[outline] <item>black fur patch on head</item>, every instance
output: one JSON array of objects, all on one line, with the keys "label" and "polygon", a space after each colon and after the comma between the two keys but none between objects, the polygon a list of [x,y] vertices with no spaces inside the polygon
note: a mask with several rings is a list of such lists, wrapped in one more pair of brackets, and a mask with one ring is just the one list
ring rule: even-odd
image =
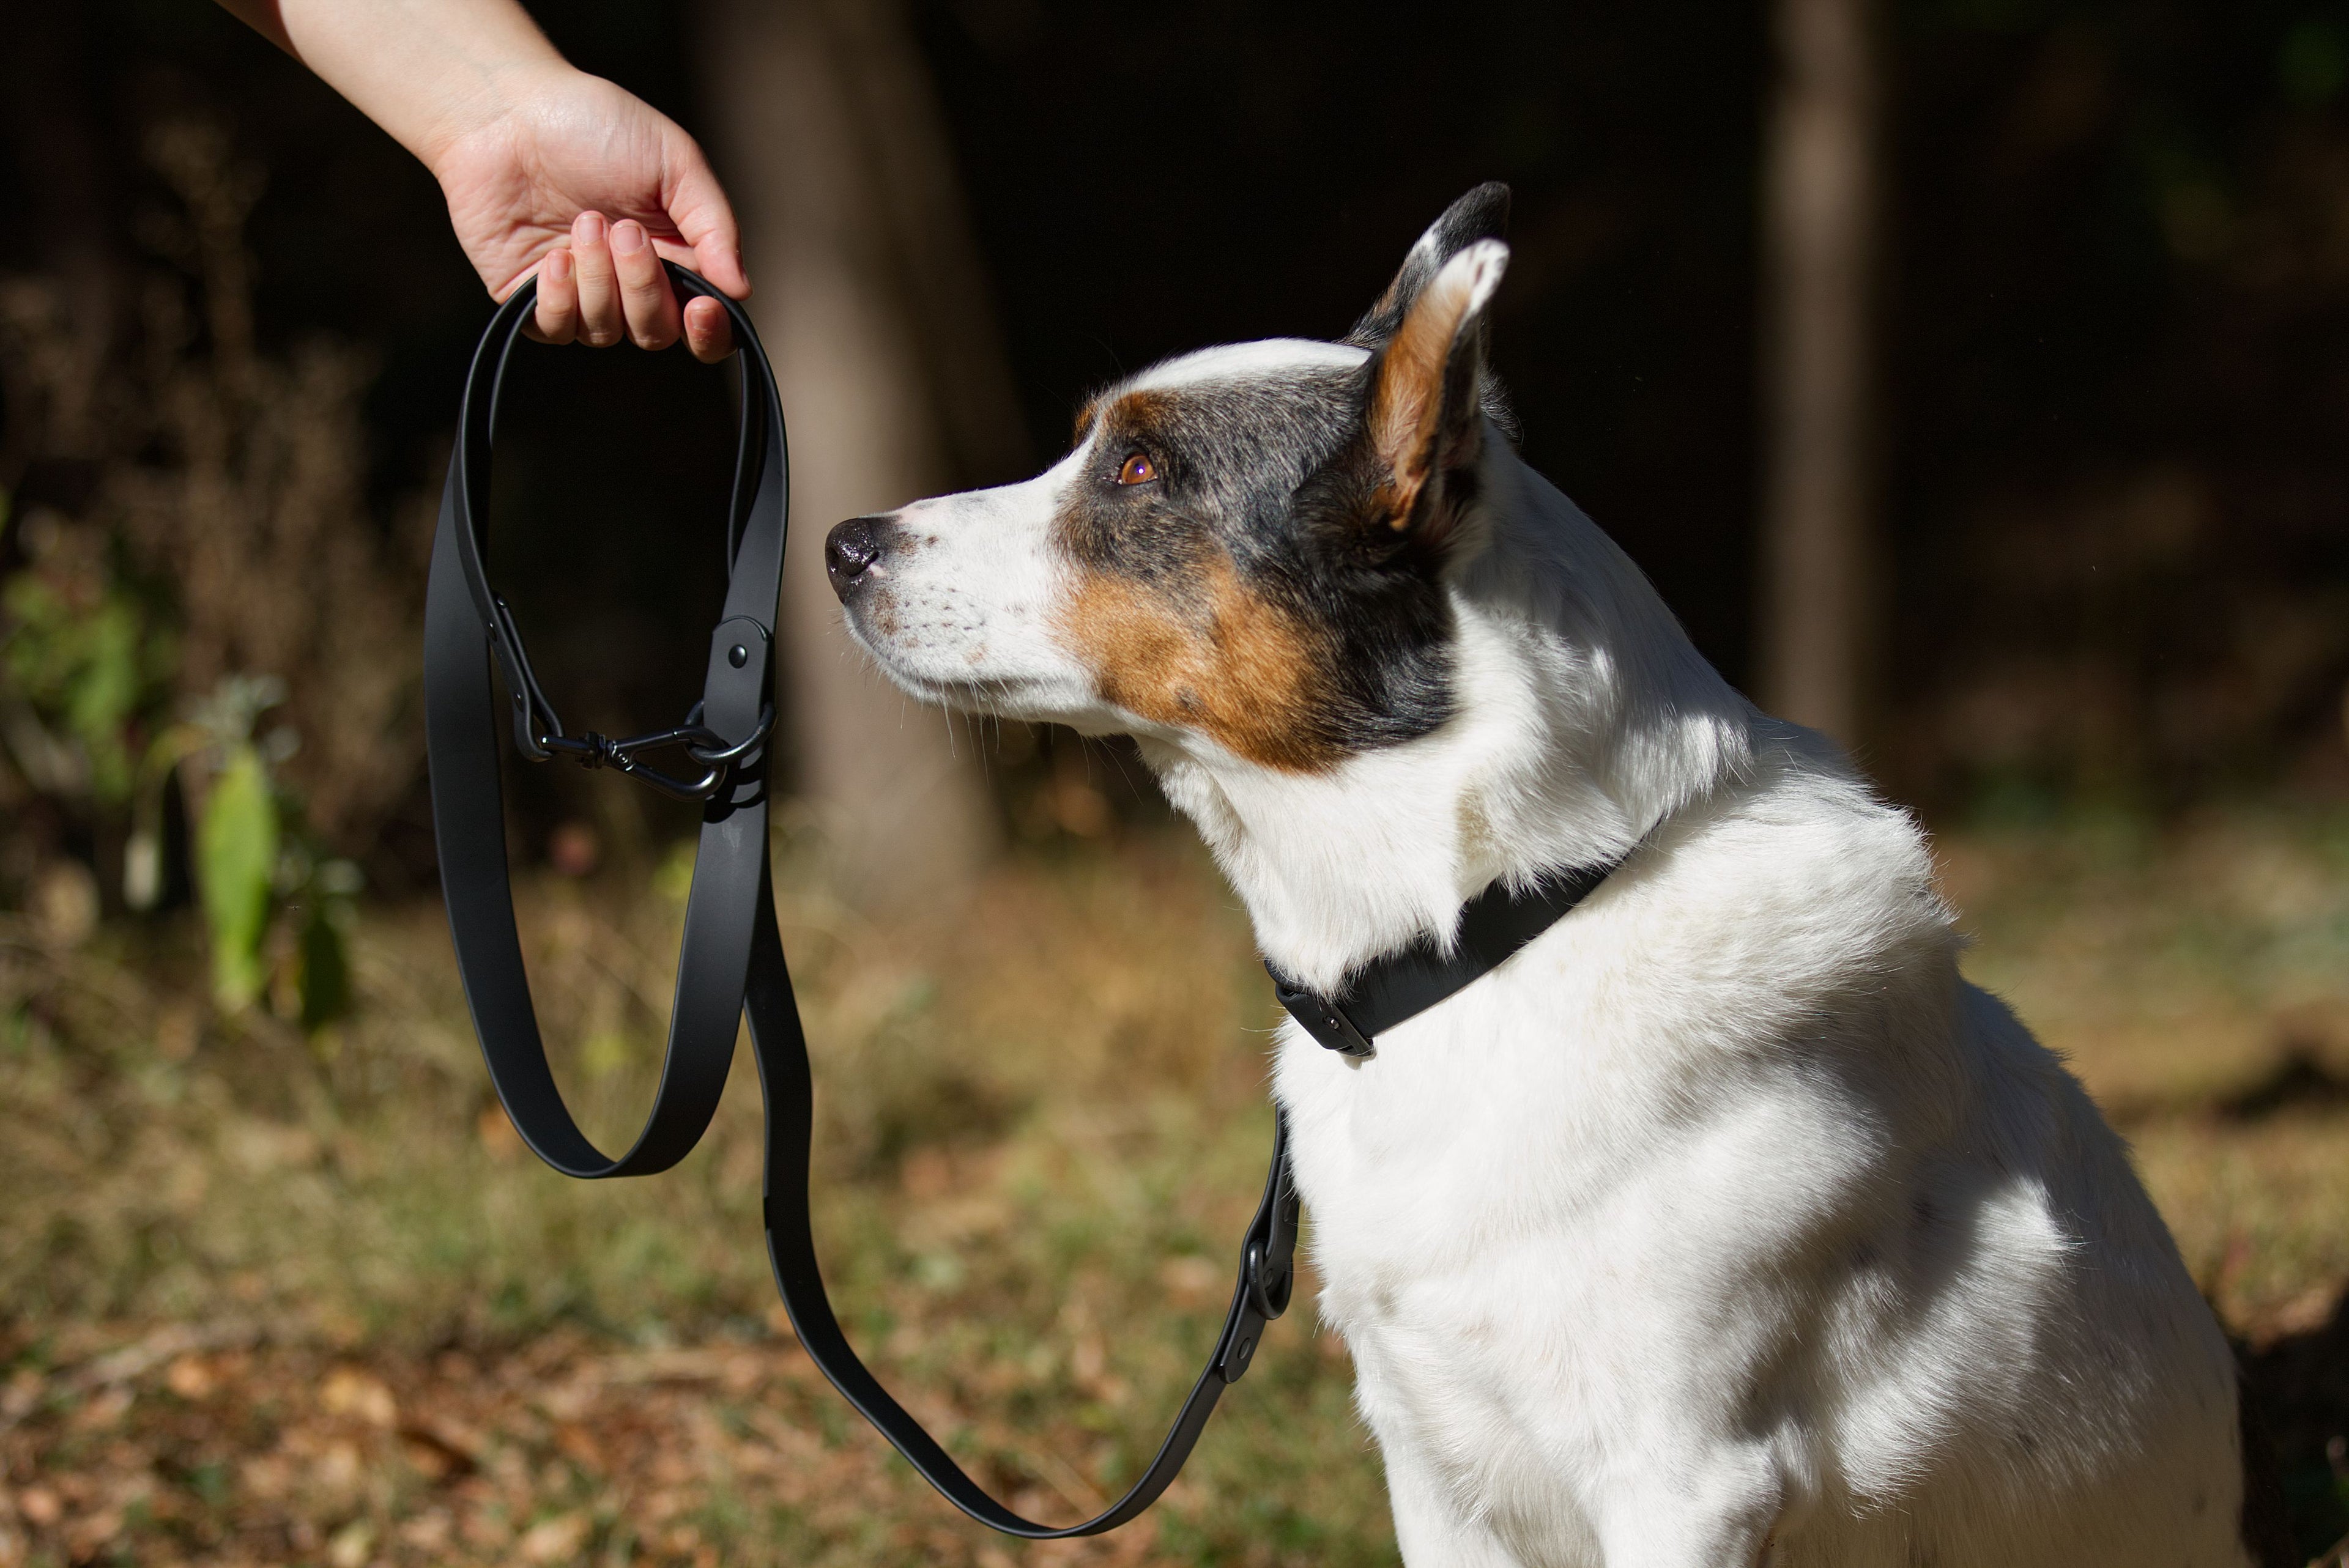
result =
[{"label": "black fur patch on head", "polygon": [[1247,370],[1166,386],[1127,385],[1089,401],[1076,420],[1082,465],[1062,500],[1055,531],[1079,578],[1059,631],[1093,670],[1102,698],[1153,721],[1211,735],[1235,754],[1285,769],[1319,770],[1351,754],[1426,735],[1455,712],[1452,614],[1442,572],[1477,494],[1485,430],[1508,415],[1485,368],[1484,309],[1507,257],[1497,241],[1507,219],[1508,188],[1493,182],[1463,196],[1418,240],[1385,294],[1347,341],[1370,352],[1363,364]]},{"label": "black fur patch on head", "polygon": [[[1055,528],[1081,580],[1063,628],[1097,672],[1106,698],[1154,720],[1201,729],[1251,760],[1294,770],[1319,770],[1353,753],[1427,734],[1454,712],[1450,609],[1422,541],[1385,525],[1373,511],[1377,479],[1364,437],[1371,368],[1332,366],[1107,393],[1091,405],[1086,467],[1072,480]],[[1119,485],[1120,469],[1138,451],[1159,477],[1145,484]]]}]

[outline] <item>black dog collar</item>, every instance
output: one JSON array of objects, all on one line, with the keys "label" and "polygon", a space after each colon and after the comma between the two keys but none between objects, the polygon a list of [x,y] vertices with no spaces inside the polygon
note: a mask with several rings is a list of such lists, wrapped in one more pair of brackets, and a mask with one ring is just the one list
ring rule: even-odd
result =
[{"label": "black dog collar", "polygon": [[[1292,1292],[1298,1201],[1287,1167],[1285,1119],[1277,1112],[1271,1169],[1242,1249],[1238,1282],[1214,1353],[1146,1472],[1104,1512],[1078,1524],[1053,1528],[1021,1518],[978,1488],[863,1366],[824,1295],[808,1218],[811,1070],[773,909],[768,851],[767,744],[772,716],[771,651],[788,516],[786,438],[770,365],[745,314],[700,278],[671,264],[668,274],[687,294],[717,298],[730,315],[742,372],[742,432],[728,536],[730,573],[725,613],[712,640],[703,701],[678,728],[626,739],[567,734],[536,682],[512,616],[487,583],[485,531],[493,417],[502,369],[534,298],[527,283],[497,311],[473,361],[434,547],[425,619],[427,736],[440,864],[462,982],[494,1086],[524,1141],[554,1168],[582,1179],[649,1174],[675,1165],[704,1132],[724,1088],[740,1019],[747,1013],[766,1107],[764,1228],[775,1279],[802,1346],[823,1374],[935,1488],[973,1518],[1007,1534],[1042,1540],[1099,1533],[1140,1515],[1175,1478],[1223,1391],[1249,1367],[1266,1326],[1285,1312]],[[663,791],[703,802],[703,822],[687,913],[670,1034],[652,1111],[634,1145],[616,1159],[595,1148],[567,1111],[547,1064],[524,970],[507,871],[498,738],[502,707],[523,756],[615,767]],[[701,777],[682,779],[642,760],[667,748],[684,752]]]},{"label": "black dog collar", "polygon": [[1376,1036],[1437,1005],[1495,968],[1578,906],[1624,862],[1619,859],[1599,867],[1547,873],[1522,893],[1496,882],[1463,907],[1455,941],[1448,954],[1430,936],[1371,962],[1350,976],[1342,991],[1325,995],[1299,987],[1268,961],[1278,999],[1304,1029],[1325,1047],[1359,1059],[1374,1056]]}]

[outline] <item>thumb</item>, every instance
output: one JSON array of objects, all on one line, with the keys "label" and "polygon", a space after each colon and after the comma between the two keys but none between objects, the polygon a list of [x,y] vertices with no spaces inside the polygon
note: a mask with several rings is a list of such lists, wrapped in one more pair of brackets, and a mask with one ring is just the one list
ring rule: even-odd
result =
[{"label": "thumb", "polygon": [[681,239],[694,253],[694,268],[727,295],[739,300],[748,298],[752,288],[741,262],[739,225],[724,192],[700,148],[679,130],[667,162],[669,176],[664,196],[669,221]]}]

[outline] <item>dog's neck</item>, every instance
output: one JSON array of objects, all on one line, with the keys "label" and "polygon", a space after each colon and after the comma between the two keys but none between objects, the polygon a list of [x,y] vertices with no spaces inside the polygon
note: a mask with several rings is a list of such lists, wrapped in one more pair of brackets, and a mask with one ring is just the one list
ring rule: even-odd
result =
[{"label": "dog's neck", "polygon": [[1496,439],[1485,459],[1476,558],[1457,569],[1451,593],[1456,620],[1455,715],[1429,736],[1358,756],[1324,773],[1290,773],[1246,762],[1215,748],[1143,739],[1142,749],[1175,806],[1192,818],[1247,906],[1265,955],[1306,985],[1334,988],[1351,969],[1427,932],[1449,937],[1463,903],[1497,878],[1525,880],[1549,867],[1602,865],[1625,854],[1655,822],[1748,769],[1754,710],[1700,656],[1639,570],[1569,501]]}]

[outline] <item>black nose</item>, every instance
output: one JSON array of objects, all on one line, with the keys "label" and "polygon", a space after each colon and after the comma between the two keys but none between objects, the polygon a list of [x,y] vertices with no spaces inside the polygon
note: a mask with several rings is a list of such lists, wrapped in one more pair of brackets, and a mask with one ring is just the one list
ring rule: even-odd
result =
[{"label": "black nose", "polygon": [[888,521],[885,517],[868,516],[853,519],[837,525],[828,535],[825,552],[828,574],[835,593],[843,599],[882,553],[881,526]]}]

